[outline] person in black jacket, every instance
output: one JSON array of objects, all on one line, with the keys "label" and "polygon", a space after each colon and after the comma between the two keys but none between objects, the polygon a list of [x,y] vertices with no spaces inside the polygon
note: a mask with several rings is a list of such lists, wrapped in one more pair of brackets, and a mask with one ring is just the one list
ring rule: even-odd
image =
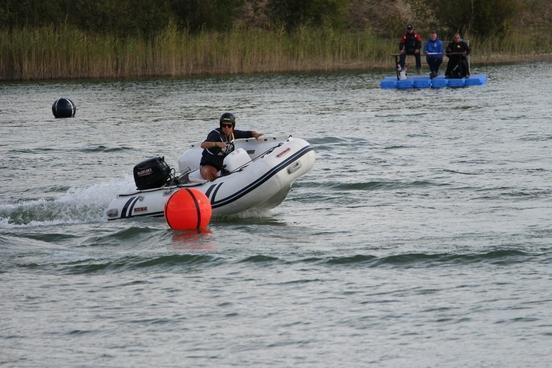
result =
[{"label": "person in black jacket", "polygon": [[467,58],[471,51],[467,43],[463,41],[460,34],[456,33],[453,38],[453,40],[448,45],[445,52],[447,57],[449,58],[445,75],[448,78],[461,78],[468,77],[470,74],[468,59]]},{"label": "person in black jacket", "polygon": [[408,55],[415,55],[417,74],[420,74],[421,64],[421,59],[420,52],[422,44],[422,38],[419,34],[415,32],[414,27],[409,23],[406,28],[405,34],[401,37],[399,46],[400,54],[400,59],[399,63],[400,65],[401,71],[404,70],[406,57]]},{"label": "person in black jacket", "polygon": [[234,149],[233,140],[241,138],[258,138],[264,134],[253,131],[243,131],[235,129],[235,116],[231,113],[224,113],[220,118],[220,127],[211,131],[204,142],[200,146],[203,150],[200,165],[200,172],[202,177],[207,180],[212,181],[217,178],[218,171],[222,170],[224,158]]}]

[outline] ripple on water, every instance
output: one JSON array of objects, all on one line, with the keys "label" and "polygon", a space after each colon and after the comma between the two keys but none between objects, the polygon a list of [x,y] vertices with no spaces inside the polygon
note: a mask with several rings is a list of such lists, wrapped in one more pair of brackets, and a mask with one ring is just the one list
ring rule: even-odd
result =
[{"label": "ripple on water", "polygon": [[[388,91],[377,88],[383,73],[300,73],[157,80],[12,83],[0,85],[0,164],[4,175],[0,176],[0,306],[3,314],[0,365],[75,367],[84,361],[113,366],[174,366],[177,361],[192,366],[455,366],[546,367],[548,362],[551,305],[549,285],[552,258],[550,145],[552,129],[549,119],[551,64],[533,63],[529,65],[473,66],[491,76],[486,87],[449,90]],[[272,136],[307,138],[318,155],[313,169],[294,184],[286,200],[274,210],[212,221],[209,234],[173,233],[161,219],[108,222],[103,211],[114,196],[135,189],[131,168],[146,157],[163,155],[175,161],[186,147],[203,141],[223,111],[235,111],[240,129],[255,129]],[[50,111],[53,96],[72,96],[80,108],[75,119],[52,119]]]}]

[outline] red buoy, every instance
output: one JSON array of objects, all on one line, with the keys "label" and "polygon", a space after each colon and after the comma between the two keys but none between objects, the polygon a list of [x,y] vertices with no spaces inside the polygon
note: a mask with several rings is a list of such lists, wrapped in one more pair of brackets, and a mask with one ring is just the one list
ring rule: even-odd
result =
[{"label": "red buoy", "polygon": [[211,218],[212,210],[210,202],[203,192],[196,189],[182,188],[172,194],[166,203],[164,210],[165,217],[168,224],[173,230],[200,230],[206,228]]}]

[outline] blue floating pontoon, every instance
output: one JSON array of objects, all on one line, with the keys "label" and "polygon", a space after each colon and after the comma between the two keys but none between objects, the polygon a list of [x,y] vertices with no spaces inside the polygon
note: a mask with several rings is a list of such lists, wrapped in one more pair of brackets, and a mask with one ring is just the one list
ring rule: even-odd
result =
[{"label": "blue floating pontoon", "polygon": [[418,89],[427,88],[443,88],[445,87],[454,88],[485,85],[487,81],[487,77],[486,74],[476,74],[466,78],[446,78],[443,76],[439,76],[432,79],[427,76],[415,75],[417,76],[410,76],[406,79],[398,81],[396,76],[386,76],[380,83],[380,87],[384,89],[410,89],[414,88]]}]

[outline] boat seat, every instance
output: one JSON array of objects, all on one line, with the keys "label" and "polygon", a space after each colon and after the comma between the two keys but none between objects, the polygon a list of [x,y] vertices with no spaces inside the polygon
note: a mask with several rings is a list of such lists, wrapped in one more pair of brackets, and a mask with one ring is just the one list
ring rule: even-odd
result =
[{"label": "boat seat", "polygon": [[225,157],[224,162],[223,170],[227,172],[232,172],[242,167],[248,163],[252,161],[251,158],[245,149],[241,148],[237,148]]}]

